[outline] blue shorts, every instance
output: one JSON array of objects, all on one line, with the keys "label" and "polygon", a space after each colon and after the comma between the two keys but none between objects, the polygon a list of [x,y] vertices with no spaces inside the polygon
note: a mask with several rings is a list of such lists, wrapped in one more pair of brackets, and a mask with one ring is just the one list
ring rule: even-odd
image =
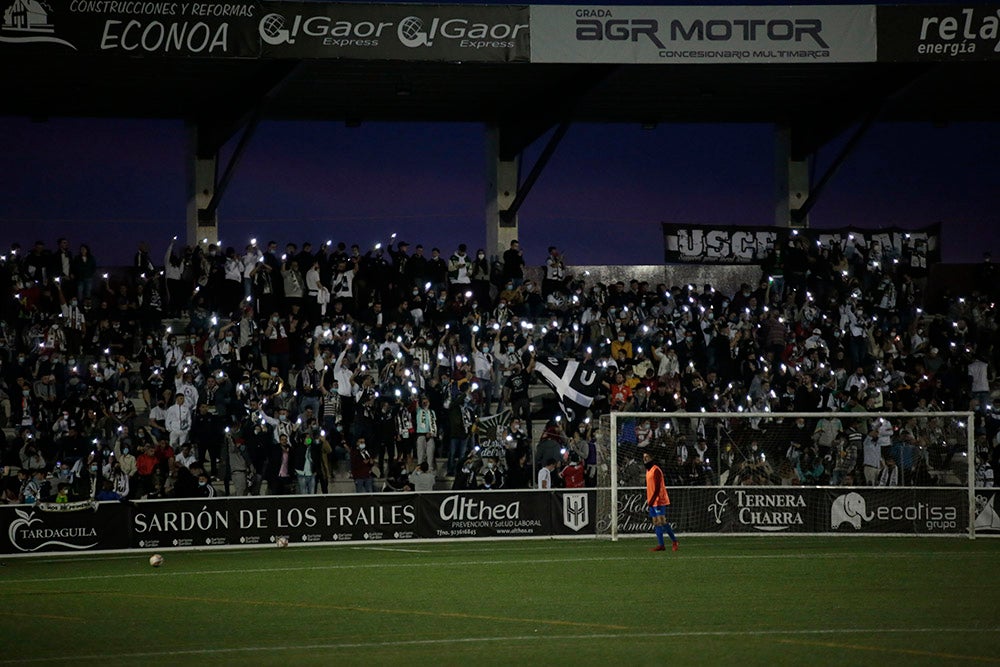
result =
[{"label": "blue shorts", "polygon": [[650,517],[654,518],[658,516],[665,517],[667,508],[665,504],[660,506],[650,506],[648,512]]}]

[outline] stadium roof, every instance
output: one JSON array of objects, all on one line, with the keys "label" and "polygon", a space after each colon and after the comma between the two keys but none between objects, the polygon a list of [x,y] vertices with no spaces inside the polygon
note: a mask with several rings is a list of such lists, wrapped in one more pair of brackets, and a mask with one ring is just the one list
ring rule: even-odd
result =
[{"label": "stadium roof", "polygon": [[284,120],[497,122],[503,124],[570,122],[634,122],[638,123],[741,122],[787,123],[804,130],[839,131],[846,124],[875,112],[881,121],[1000,121],[1000,63],[887,63],[792,65],[622,65],[344,61],[264,61],[168,59],[111,59],[95,57],[37,56],[26,62],[3,62],[0,72],[6,91],[0,113],[44,118],[52,116],[204,119],[237,118],[259,106],[263,118]]},{"label": "stadium roof", "polygon": [[[71,4],[49,16],[21,18],[23,25],[52,33],[52,17],[58,18],[55,43],[73,46],[59,37],[65,28],[78,29],[89,36],[90,51],[21,43],[0,60],[1,115],[93,117],[176,118],[217,126],[222,136],[252,115],[262,119],[335,121],[353,123],[385,121],[486,122],[504,125],[521,135],[507,150],[516,150],[556,122],[669,123],[782,123],[795,128],[799,151],[807,152],[858,119],[889,121],[1000,121],[1000,60],[941,58],[934,62],[877,58],[877,62],[836,59],[832,62],[689,64],[597,64],[573,59],[563,62],[490,61],[456,62],[451,58],[397,59],[388,50],[386,58],[269,57],[257,33],[257,18],[247,20],[242,47],[252,57],[167,57],[122,50],[124,35],[116,43],[118,53],[105,52],[109,24],[123,25],[128,16],[101,26],[105,16],[74,14]],[[10,36],[1,42],[18,42],[18,17],[5,15],[2,29]],[[338,11],[391,11],[364,4],[343,4]],[[290,38],[276,48],[299,48]],[[270,4],[255,15],[287,6]],[[874,35],[857,41],[873,47]],[[101,3],[78,3],[88,7],[102,7]]]}]

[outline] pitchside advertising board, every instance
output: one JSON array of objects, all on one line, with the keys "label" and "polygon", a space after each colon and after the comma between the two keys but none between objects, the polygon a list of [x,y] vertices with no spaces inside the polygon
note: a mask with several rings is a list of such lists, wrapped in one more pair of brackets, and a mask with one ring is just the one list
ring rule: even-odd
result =
[{"label": "pitchside advertising board", "polygon": [[[671,505],[668,511],[668,519],[676,530],[683,533],[808,533],[961,534],[969,525],[967,489],[862,488],[766,487],[683,487],[670,490]],[[618,531],[622,534],[651,532],[651,525],[646,513],[644,488],[620,491],[618,506]],[[1000,532],[1000,520],[993,530]],[[994,501],[990,490],[989,503]]]},{"label": "pitchside advertising board", "polygon": [[668,63],[762,63],[873,62],[876,57],[876,14],[873,6],[610,6],[531,6],[531,61],[542,63]]},{"label": "pitchside advertising board", "polygon": [[768,226],[680,225],[663,223],[666,263],[726,264],[758,264],[765,260],[772,248],[780,246],[786,248],[793,239],[804,239],[807,244],[830,248],[835,245],[849,255],[857,250],[865,250],[871,257],[880,256],[886,261],[898,260],[908,266],[925,267],[941,260],[939,224],[913,229],[882,227],[876,230],[847,227],[832,229],[793,229]]},{"label": "pitchside advertising board", "polygon": [[227,58],[343,58],[372,60],[512,62],[529,60],[529,11],[527,5],[483,6],[356,3],[208,1],[203,2],[135,0],[0,0],[0,46],[3,50],[44,48],[81,53],[124,56]]},{"label": "pitchside advertising board", "polygon": [[447,492],[424,494],[392,494],[203,499],[97,503],[78,503],[70,507],[56,505],[0,507],[0,521],[9,528],[0,538],[0,553],[19,554],[40,552],[121,549],[157,549],[272,544],[277,536],[287,536],[291,543],[323,543],[452,538],[548,537],[595,534],[594,508],[595,491],[558,490],[513,492]]}]

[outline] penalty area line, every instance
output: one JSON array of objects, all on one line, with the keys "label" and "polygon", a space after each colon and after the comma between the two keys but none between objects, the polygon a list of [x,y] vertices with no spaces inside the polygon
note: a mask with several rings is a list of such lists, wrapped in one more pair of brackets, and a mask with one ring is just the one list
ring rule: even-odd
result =
[{"label": "penalty area line", "polygon": [[[951,633],[1000,633],[1000,628],[852,628],[847,629],[751,630],[685,631],[654,633],[596,633],[572,635],[557,635],[539,634],[515,636],[494,636],[394,641],[392,646],[439,646],[502,642],[568,640],[599,640],[724,637],[833,636],[851,634],[902,634]],[[80,654],[0,660],[0,664],[35,664],[89,660],[124,660],[146,658],[166,658],[188,656],[255,654],[271,652],[361,649],[375,649],[385,647],[385,642],[354,642],[221,648],[181,649],[176,650],[80,655]],[[920,655],[984,662],[1000,662],[1000,659],[927,652]],[[853,645],[830,642],[831,648],[849,648]],[[915,650],[900,650],[914,654]],[[818,645],[827,645],[821,642],[813,642]]]}]

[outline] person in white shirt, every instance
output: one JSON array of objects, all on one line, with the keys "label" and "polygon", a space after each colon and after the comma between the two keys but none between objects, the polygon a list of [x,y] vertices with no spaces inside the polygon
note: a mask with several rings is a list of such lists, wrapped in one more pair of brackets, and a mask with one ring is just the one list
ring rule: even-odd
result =
[{"label": "person in white shirt", "polygon": [[470,263],[466,252],[467,248],[465,244],[460,244],[456,253],[450,257],[448,267],[448,277],[449,283],[452,287],[452,294],[467,286],[471,286]]},{"label": "person in white shirt", "polygon": [[551,458],[546,461],[546,464],[539,469],[537,477],[537,489],[552,489],[552,473],[555,469],[557,465],[557,460]]},{"label": "person in white shirt", "polygon": [[175,460],[178,465],[188,468],[193,464],[197,462],[197,457],[193,451],[190,443],[185,442],[181,447],[179,452],[175,454]]},{"label": "person in white shirt", "polygon": [[428,463],[424,460],[418,467],[409,477],[409,481],[413,487],[415,492],[421,492],[434,490],[435,478],[434,474],[430,472]]},{"label": "person in white shirt", "polygon": [[977,358],[968,365],[967,369],[971,384],[971,392],[972,398],[978,402],[978,412],[985,412],[989,397],[990,392],[990,388],[988,376],[988,364],[981,358]]},{"label": "person in white shirt", "polygon": [[191,409],[186,403],[185,395],[179,392],[176,396],[174,405],[167,409],[165,420],[166,427],[169,434],[169,444],[176,452],[180,446],[188,441],[188,437],[192,421]]}]

